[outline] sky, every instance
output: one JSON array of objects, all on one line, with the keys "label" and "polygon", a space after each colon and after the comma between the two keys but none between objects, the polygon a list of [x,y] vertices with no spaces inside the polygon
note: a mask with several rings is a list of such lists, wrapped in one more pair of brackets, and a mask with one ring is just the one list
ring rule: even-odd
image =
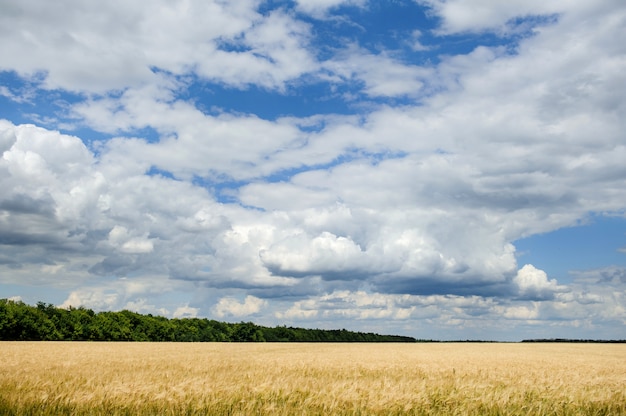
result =
[{"label": "sky", "polygon": [[224,321],[398,334],[424,339],[482,339],[512,341],[534,338],[626,339],[626,42],[626,4],[621,0],[408,0],[386,1],[348,0],[179,0],[85,2],[81,0],[0,0],[0,298],[113,311],[125,309],[170,317],[202,317]]}]

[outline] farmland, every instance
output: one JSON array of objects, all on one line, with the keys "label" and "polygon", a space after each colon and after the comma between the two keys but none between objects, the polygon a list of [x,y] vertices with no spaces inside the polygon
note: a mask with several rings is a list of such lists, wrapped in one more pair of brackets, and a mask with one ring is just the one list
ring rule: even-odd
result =
[{"label": "farmland", "polygon": [[301,343],[112,343],[90,342],[0,342],[0,414],[191,414],[513,414],[548,414],[563,415],[586,414],[626,414],[626,344],[497,344],[475,343],[355,344]]}]

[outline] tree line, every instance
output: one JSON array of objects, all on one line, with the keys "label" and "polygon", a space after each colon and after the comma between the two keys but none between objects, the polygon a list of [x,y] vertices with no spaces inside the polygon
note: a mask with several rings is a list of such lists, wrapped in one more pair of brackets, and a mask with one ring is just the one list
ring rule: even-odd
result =
[{"label": "tree line", "polygon": [[7,341],[135,341],[158,342],[416,342],[416,338],[394,335],[386,335],[340,330],[305,329],[284,326],[266,327],[249,322],[229,323],[203,318],[169,318],[138,313],[127,310],[97,312],[83,307],[63,309],[40,301],[35,307],[19,301],[0,299],[0,340]]}]

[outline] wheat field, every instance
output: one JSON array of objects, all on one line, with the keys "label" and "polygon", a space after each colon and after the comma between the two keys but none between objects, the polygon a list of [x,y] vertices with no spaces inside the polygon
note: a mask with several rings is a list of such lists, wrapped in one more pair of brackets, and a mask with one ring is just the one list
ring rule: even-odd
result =
[{"label": "wheat field", "polygon": [[363,344],[304,344],[150,343],[28,342],[0,342],[0,414],[7,415],[137,415],[310,415],[398,415],[402,414],[491,415],[501,414],[514,415],[611,415],[626,414],[626,344],[493,344],[471,343]]}]

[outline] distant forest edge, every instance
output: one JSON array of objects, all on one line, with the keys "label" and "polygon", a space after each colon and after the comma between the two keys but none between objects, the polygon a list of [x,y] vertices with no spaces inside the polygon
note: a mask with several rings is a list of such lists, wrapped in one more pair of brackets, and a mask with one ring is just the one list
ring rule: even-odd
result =
[{"label": "distant forest edge", "polygon": [[[127,310],[116,312],[107,311],[97,312],[83,307],[63,309],[40,301],[35,307],[19,301],[0,299],[0,341],[133,341],[156,342],[373,342],[495,342],[493,341],[467,340],[445,341],[418,339],[406,336],[348,331],[344,329],[336,330],[309,329],[283,326],[265,327],[250,322],[228,323],[202,318],[169,318],[147,314],[141,314]],[[551,339],[529,339],[521,341],[528,343],[568,342],[589,343],[626,343],[626,340],[602,340],[553,338]]]},{"label": "distant forest edge", "polygon": [[250,322],[228,323],[202,318],[177,318],[169,319],[165,317],[141,314],[126,310],[115,312],[98,312],[82,307],[65,309],[41,302],[34,307],[19,301],[0,299],[0,340],[5,341],[135,341],[158,342],[418,342],[415,338],[403,336],[348,331],[344,329],[334,330],[309,329],[280,326],[272,328],[257,325]]}]

